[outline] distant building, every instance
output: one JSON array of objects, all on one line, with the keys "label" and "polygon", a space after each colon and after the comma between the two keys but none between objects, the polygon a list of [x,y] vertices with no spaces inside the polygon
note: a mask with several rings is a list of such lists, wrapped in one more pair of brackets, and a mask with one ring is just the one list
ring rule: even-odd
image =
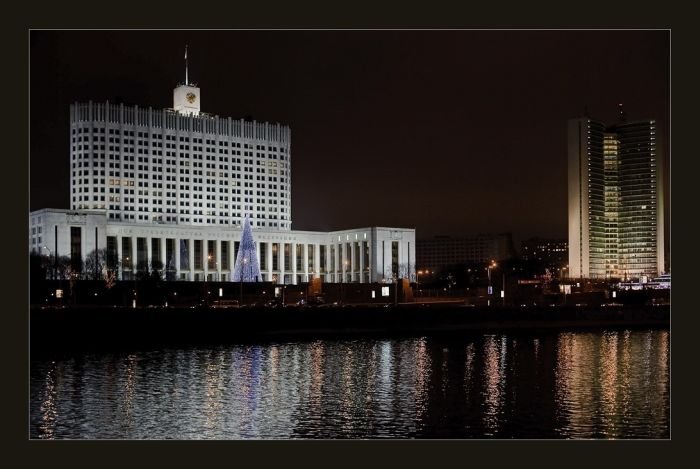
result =
[{"label": "distant building", "polygon": [[569,232],[569,268],[571,277],[600,278],[638,278],[642,276],[656,276],[664,271],[663,186],[661,150],[659,130],[654,120],[628,122],[620,106],[620,122],[607,128],[603,123],[587,117],[571,119],[568,124],[568,202]]},{"label": "distant building", "polygon": [[416,266],[418,270],[439,270],[448,266],[464,264],[476,264],[487,263],[492,260],[499,261],[513,257],[514,253],[512,236],[509,232],[501,234],[481,234],[469,237],[460,237],[438,236],[430,239],[416,240]]},{"label": "distant building", "polygon": [[536,261],[540,263],[544,269],[548,269],[554,275],[559,277],[568,276],[568,240],[561,239],[530,238],[521,242],[521,258],[526,261]]}]

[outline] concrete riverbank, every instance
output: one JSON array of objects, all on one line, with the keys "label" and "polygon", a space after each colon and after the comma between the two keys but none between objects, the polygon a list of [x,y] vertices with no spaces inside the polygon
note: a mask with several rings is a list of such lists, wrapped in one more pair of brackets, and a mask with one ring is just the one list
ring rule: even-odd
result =
[{"label": "concrete riverbank", "polygon": [[642,328],[670,328],[670,306],[608,306],[592,308],[580,307],[469,307],[450,305],[434,305],[408,304],[390,307],[355,306],[337,307],[235,308],[124,308],[116,307],[33,308],[30,312],[30,343],[32,350],[130,345],[150,346],[237,341],[282,340],[342,337],[428,335],[437,334],[467,334],[506,331],[516,331]]}]

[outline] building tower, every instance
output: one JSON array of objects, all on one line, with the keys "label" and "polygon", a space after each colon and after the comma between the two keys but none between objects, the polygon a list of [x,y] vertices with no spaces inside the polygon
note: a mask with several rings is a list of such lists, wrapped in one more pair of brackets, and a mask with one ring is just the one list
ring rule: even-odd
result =
[{"label": "building tower", "polygon": [[186,49],[185,54],[185,82],[173,89],[173,107],[169,109],[155,109],[116,103],[73,103],[70,108],[71,146],[70,209],[75,210],[98,210],[106,214],[108,221],[145,224],[209,226],[241,226],[245,214],[249,215],[252,226],[282,231],[291,230],[291,165],[290,128],[282,125],[222,117],[201,112],[201,89],[189,80]]},{"label": "building tower", "polygon": [[620,120],[618,124],[606,128],[604,124],[588,117],[571,119],[568,124],[568,170],[569,266],[571,278],[639,278],[659,275],[664,269],[663,210],[661,164],[658,131],[654,120],[628,122],[621,104],[618,113]]},{"label": "building tower", "polygon": [[187,47],[186,45],[184,58],[185,60],[185,80],[183,84],[179,84],[173,91],[173,109],[181,114],[188,115],[198,116],[201,109],[201,93],[200,88],[196,86],[196,84],[189,82],[188,72],[187,51]]},{"label": "building tower", "polygon": [[664,272],[663,200],[662,194],[663,180],[661,169],[660,148],[658,141],[658,131],[654,120],[622,122],[611,128],[619,140],[618,164],[619,194],[618,227],[618,244],[619,256],[618,276],[625,278],[639,278],[643,276],[656,276]]},{"label": "building tower", "polygon": [[589,118],[570,119],[568,126],[568,164],[569,260],[570,276],[575,278],[592,276],[597,277],[604,277],[606,260],[605,253],[605,168],[603,147],[604,135],[604,124]]}]

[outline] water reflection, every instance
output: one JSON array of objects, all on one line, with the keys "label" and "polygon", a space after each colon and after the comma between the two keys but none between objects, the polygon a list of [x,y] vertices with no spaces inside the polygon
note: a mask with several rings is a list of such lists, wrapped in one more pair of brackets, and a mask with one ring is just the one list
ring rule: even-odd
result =
[{"label": "water reflection", "polygon": [[125,375],[123,387],[122,412],[124,416],[123,424],[130,429],[133,425],[133,418],[135,390],[135,381],[137,357],[132,353],[125,358]]},{"label": "water reflection", "polygon": [[561,422],[560,432],[567,438],[667,438],[669,434],[668,425],[668,350],[663,346],[669,331],[657,331],[635,332],[625,331],[600,334],[563,334],[559,337],[556,376],[556,402]]},{"label": "water reflection", "polygon": [[413,339],[326,341],[144,351],[121,354],[86,355],[37,361],[31,363],[31,437],[40,438],[198,439],[351,438],[669,438],[669,358],[670,336],[668,331],[611,331],[596,333],[567,333],[531,336],[485,335],[446,340],[422,337]]},{"label": "water reflection", "polygon": [[486,337],[484,348],[484,387],[482,393],[484,406],[483,419],[483,423],[486,431],[484,436],[492,436],[496,434],[498,430],[502,401],[502,395],[505,384],[504,368],[505,366],[505,336],[499,340],[497,336],[492,335]]},{"label": "water reflection", "polygon": [[465,366],[464,381],[465,393],[468,397],[473,387],[474,375],[475,346],[473,342],[466,345],[465,356]]},{"label": "water reflection", "polygon": [[45,374],[44,397],[40,407],[41,421],[39,428],[39,436],[42,438],[51,439],[54,437],[56,422],[58,415],[56,402],[57,398],[56,373],[56,364],[53,360]]}]

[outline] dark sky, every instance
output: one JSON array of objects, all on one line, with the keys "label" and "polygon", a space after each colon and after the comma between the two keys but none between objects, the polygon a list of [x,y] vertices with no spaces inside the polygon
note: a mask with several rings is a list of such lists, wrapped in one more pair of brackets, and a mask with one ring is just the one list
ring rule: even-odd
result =
[{"label": "dark sky", "polygon": [[669,89],[669,31],[331,31],[32,31],[30,38],[30,209],[69,207],[69,106],[70,102],[116,100],[156,108],[171,107],[173,86],[184,80],[183,47],[189,45],[190,80],[201,86],[203,111],[225,117],[251,116],[257,120],[284,123],[292,128],[292,229],[326,230],[378,225],[416,228],[418,237],[512,231],[517,240],[531,236],[567,237],[566,120],[583,114],[586,105],[591,116],[614,124],[618,103],[624,103],[629,120],[656,118],[664,134],[664,156],[668,161]]}]

